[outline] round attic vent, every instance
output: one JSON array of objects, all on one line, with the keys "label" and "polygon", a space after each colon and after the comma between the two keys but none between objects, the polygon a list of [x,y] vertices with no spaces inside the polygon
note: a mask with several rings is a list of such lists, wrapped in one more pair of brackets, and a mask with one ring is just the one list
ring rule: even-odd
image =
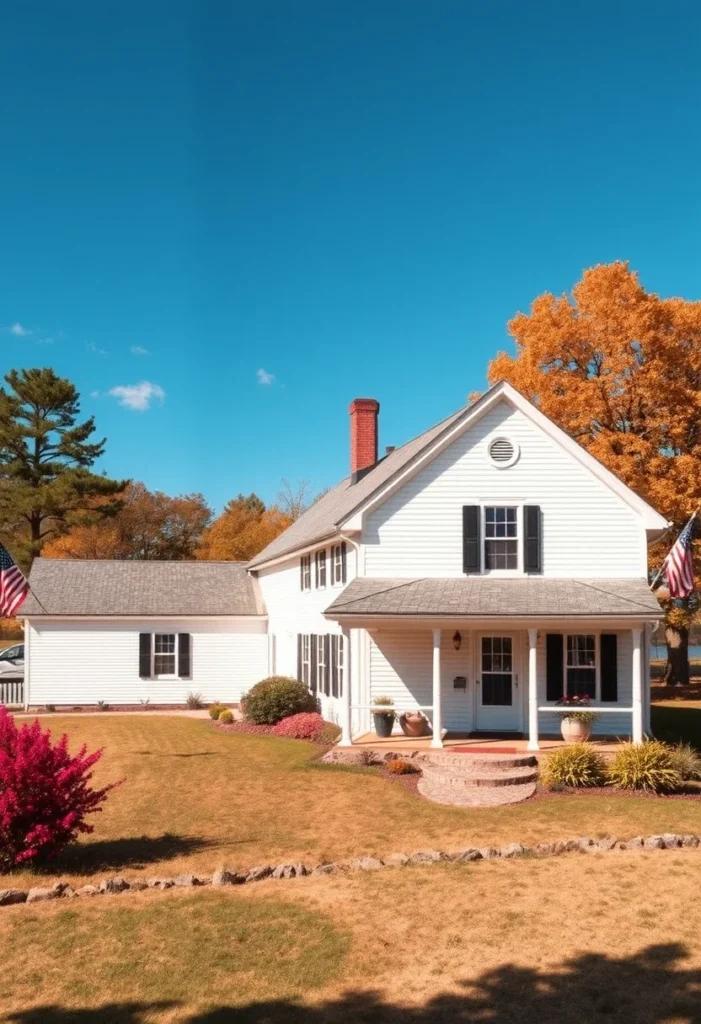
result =
[{"label": "round attic vent", "polygon": [[514,464],[518,457],[519,451],[518,446],[508,438],[504,437],[497,437],[489,443],[488,450],[489,457],[493,464],[499,468],[506,468]]}]

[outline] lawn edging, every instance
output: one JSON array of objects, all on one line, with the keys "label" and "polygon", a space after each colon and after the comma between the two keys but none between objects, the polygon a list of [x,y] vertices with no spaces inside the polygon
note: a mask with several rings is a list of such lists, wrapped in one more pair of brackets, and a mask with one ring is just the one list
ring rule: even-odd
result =
[{"label": "lawn edging", "polygon": [[256,866],[242,873],[221,867],[210,876],[187,874],[130,881],[120,876],[105,877],[98,886],[89,884],[75,889],[67,882],[58,882],[49,887],[36,887],[28,889],[8,888],[0,890],[0,907],[63,899],[142,891],[149,889],[163,891],[175,888],[226,887],[250,884],[268,879],[288,879],[411,866],[423,866],[442,863],[470,863],[482,860],[494,860],[528,857],[542,858],[570,853],[610,853],[615,851],[693,849],[701,847],[701,835],[665,833],[621,840],[616,837],[597,839],[587,837],[539,843],[529,848],[518,842],[500,847],[468,848],[452,852],[429,850],[412,854],[396,853],[383,857],[365,856],[342,862],[323,863],[312,868],[302,863]]}]

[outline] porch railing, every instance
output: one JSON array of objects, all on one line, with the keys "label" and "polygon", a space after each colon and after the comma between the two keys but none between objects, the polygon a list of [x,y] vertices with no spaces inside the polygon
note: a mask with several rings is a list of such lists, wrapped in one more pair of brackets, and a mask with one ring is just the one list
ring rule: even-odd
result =
[{"label": "porch railing", "polygon": [[0,681],[0,704],[10,706],[24,706],[24,681],[21,679],[12,679],[10,680],[4,680]]}]

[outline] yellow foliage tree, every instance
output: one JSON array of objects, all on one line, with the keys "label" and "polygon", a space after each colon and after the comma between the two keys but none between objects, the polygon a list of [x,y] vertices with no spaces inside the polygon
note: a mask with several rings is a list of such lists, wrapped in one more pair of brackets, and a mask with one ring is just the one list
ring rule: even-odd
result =
[{"label": "yellow foliage tree", "polygon": [[254,494],[247,496],[240,495],[228,502],[223,512],[205,532],[195,554],[196,558],[204,560],[225,560],[248,561],[291,524],[292,519],[275,506],[266,509],[263,502]]},{"label": "yellow foliage tree", "polygon": [[[529,314],[519,313],[507,325],[516,345],[515,357],[501,351],[489,366],[489,382],[508,381],[674,524],[674,530],[650,554],[656,568],[701,499],[701,302],[677,298],[665,299],[646,291],[626,262],[613,262],[588,269],[569,295],[543,294],[534,300]],[[663,602],[667,616],[668,665],[665,677],[668,682],[688,681],[688,629],[697,603],[693,600],[680,605]],[[700,567],[697,546],[696,561],[697,581]]]}]

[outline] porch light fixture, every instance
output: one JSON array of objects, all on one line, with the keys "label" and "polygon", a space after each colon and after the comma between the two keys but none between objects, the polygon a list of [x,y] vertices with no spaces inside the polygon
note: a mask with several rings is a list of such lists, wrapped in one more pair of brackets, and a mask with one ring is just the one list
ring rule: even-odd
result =
[{"label": "porch light fixture", "polygon": [[452,640],[454,648],[457,652],[460,650],[462,639],[460,632],[456,630],[455,634],[453,636]]}]

